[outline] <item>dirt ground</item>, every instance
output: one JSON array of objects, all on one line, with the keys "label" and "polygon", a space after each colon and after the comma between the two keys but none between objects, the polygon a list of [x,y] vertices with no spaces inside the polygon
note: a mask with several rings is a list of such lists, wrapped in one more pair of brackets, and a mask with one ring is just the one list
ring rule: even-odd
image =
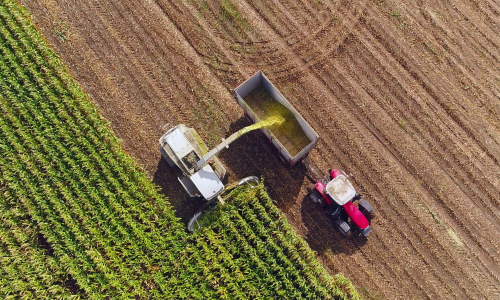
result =
[{"label": "dirt ground", "polygon": [[284,165],[261,132],[252,132],[235,142],[220,156],[230,172],[230,183],[250,174],[264,176],[270,193],[289,220],[317,253],[320,260],[332,274],[341,272],[351,279],[365,298],[408,299],[500,299],[500,3],[494,0],[407,1],[401,0],[338,1],[274,0],[205,0],[91,0],[84,1],[20,0],[32,13],[42,32],[107,119],[129,153],[136,158],[171,200],[179,216],[186,221],[201,203],[188,199],[173,173],[160,158],[158,140],[168,127],[181,123],[194,127],[210,146],[249,123],[230,91],[260,68],[319,134],[321,138],[309,157],[320,169],[338,168],[347,172],[359,192],[373,204],[377,217],[372,223],[373,231],[366,241],[343,238],[335,232],[323,213],[306,195],[306,168],[300,164],[291,168]]}]

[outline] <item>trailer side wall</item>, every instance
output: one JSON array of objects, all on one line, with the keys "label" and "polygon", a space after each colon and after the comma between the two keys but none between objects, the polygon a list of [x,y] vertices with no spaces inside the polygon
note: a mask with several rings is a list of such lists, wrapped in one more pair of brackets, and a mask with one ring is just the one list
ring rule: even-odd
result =
[{"label": "trailer side wall", "polygon": [[259,71],[235,89],[235,97],[237,102],[242,106],[246,113],[252,120],[253,122],[257,122],[259,118],[257,114],[244,99],[249,97],[250,94],[254,91],[262,88],[276,101],[288,109],[292,113],[303,132],[303,133],[309,140],[309,142],[295,153],[291,154],[272,132],[266,129],[262,129],[265,135],[278,150],[283,159],[292,165],[299,161],[301,158],[305,157],[310,150],[316,145],[318,137],[317,133],[312,128],[293,107],[272,83],[267,78],[261,71]]}]

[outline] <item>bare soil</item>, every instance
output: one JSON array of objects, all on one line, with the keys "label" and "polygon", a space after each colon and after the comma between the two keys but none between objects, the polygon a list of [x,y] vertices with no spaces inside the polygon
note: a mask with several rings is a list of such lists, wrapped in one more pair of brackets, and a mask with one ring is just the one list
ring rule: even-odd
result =
[{"label": "bare soil", "polygon": [[158,139],[169,127],[182,123],[195,128],[210,147],[216,145],[221,139],[249,124],[230,91],[257,70],[262,70],[320,135],[320,141],[309,157],[325,173],[330,168],[339,168],[350,174],[353,184],[374,207],[377,217],[372,223],[373,231],[366,241],[341,238],[321,211],[306,195],[306,168],[300,164],[291,168],[284,165],[261,132],[251,132],[230,146],[220,157],[230,172],[230,183],[249,175],[264,176],[270,193],[289,220],[317,253],[319,259],[332,274],[341,272],[351,279],[366,298],[409,299],[500,299],[500,14],[499,1],[454,0],[442,1],[374,0],[364,1],[248,0],[244,1],[186,0],[100,0],[86,1],[20,0],[32,13],[42,32],[107,119],[127,150],[142,165],[170,199],[179,216],[186,221],[202,203],[187,197],[168,165],[160,159]]}]

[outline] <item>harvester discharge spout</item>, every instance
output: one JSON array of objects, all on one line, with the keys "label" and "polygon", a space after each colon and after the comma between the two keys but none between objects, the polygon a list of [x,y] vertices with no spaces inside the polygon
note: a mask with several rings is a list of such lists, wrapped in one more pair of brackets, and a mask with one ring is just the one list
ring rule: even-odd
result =
[{"label": "harvester discharge spout", "polygon": [[230,144],[243,135],[253,130],[273,125],[279,125],[284,122],[284,118],[278,116],[274,116],[267,119],[246,127],[234,133],[226,139],[224,139],[221,143],[211,150],[202,158],[198,161],[195,167],[195,171],[197,171],[204,167],[209,161],[213,157],[220,153],[224,148],[228,148]]}]

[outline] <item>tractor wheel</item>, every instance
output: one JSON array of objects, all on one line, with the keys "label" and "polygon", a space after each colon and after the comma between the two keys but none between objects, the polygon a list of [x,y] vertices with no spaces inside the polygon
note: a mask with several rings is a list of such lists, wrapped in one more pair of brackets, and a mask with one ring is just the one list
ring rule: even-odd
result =
[{"label": "tractor wheel", "polygon": [[308,195],[312,201],[313,202],[318,204],[322,207],[324,208],[328,206],[328,205],[323,197],[316,189],[312,189],[309,193]]},{"label": "tractor wheel", "polygon": [[315,203],[319,203],[320,201],[321,200],[319,195],[313,191],[308,194],[308,195],[312,202]]},{"label": "tractor wheel", "polygon": [[346,236],[348,235],[350,231],[350,227],[348,223],[343,220],[339,218],[340,219],[336,219],[334,222],[336,228],[342,235]]},{"label": "tractor wheel", "polygon": [[359,199],[358,205],[360,212],[362,212],[365,217],[370,220],[374,218],[375,216],[372,208],[373,207],[369,204],[370,203],[362,198]]}]

